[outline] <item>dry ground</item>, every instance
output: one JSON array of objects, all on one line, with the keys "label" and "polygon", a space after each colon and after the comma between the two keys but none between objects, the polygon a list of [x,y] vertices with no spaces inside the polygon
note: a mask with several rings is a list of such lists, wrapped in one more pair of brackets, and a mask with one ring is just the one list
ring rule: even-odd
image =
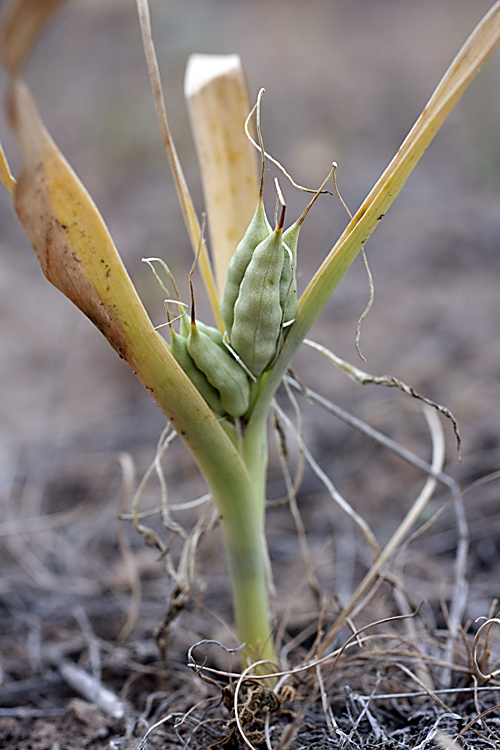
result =
[{"label": "dry ground", "polygon": [[[0,586],[0,746],[19,749],[136,748],[154,721],[173,716],[149,736],[149,747],[239,746],[218,687],[207,685],[185,665],[188,647],[206,637],[236,646],[230,626],[230,603],[217,529],[202,541],[198,581],[186,609],[171,628],[168,653],[162,657],[155,638],[172,590],[157,555],[117,514],[126,507],[121,478],[133,464],[140,477],[153,457],[164,420],[125,367],[85,320],[42,279],[35,258],[13,217],[6,191],[0,204],[0,327],[2,396],[0,403],[1,579]],[[303,183],[317,185],[336,159],[340,188],[354,210],[395,152],[456,50],[491,2],[480,0],[363,0],[265,1],[174,0],[152,3],[154,27],[174,135],[200,210],[202,201],[182,93],[183,69],[191,51],[241,53],[253,92],[264,85],[263,127],[266,146]],[[500,246],[500,58],[497,52],[478,77],[367,246],[376,286],[376,303],[361,332],[366,368],[377,375],[388,371],[454,411],[463,435],[463,462],[458,463],[449,425],[447,470],[463,487],[500,468],[500,349],[498,345]],[[417,619],[379,627],[377,640],[349,652],[324,675],[324,706],[316,672],[292,681],[298,697],[270,715],[272,748],[287,726],[295,726],[291,748],[362,747],[434,747],[436,727],[454,737],[481,712],[500,703],[495,677],[482,683],[470,665],[475,618],[487,616],[499,593],[500,525],[497,482],[493,481],[464,495],[470,542],[465,573],[469,586],[462,624],[469,634],[448,642],[446,612],[456,599],[457,520],[452,506],[403,552],[365,610],[354,618],[355,627],[423,605]],[[140,259],[145,255],[166,257],[185,292],[190,253],[155,123],[133,2],[76,0],[65,9],[38,46],[27,75],[49,129],[92,193],[156,322],[162,322],[162,296]],[[385,543],[421,488],[424,475],[332,417],[302,401],[308,445],[329,476]],[[365,542],[308,469],[299,502],[329,623],[372,562]],[[295,369],[304,382],[429,460],[431,442],[419,407],[400,394],[352,384],[309,351],[300,355]],[[269,510],[269,539],[278,592],[274,601],[277,623],[291,609],[283,643],[289,666],[298,664],[314,641],[319,603],[306,586],[292,516],[284,506]],[[355,262],[315,329],[313,336],[354,362],[354,326],[367,301],[368,287],[362,263]],[[346,218],[336,200],[325,197],[304,229],[300,252],[302,287],[342,230]],[[204,489],[182,447],[174,444],[164,464],[172,503],[197,497]],[[82,694],[82,674],[94,675],[118,700],[119,719],[89,701],[99,696]],[[495,710],[465,734],[466,747],[492,747],[499,718]],[[256,746],[264,746],[263,708],[252,705],[257,718],[245,725]],[[461,688],[461,692],[441,694],[442,707],[404,670],[409,668],[426,688]],[[268,492],[272,500],[284,493],[275,457]],[[291,216],[301,209],[304,197],[285,187]],[[209,665],[229,666],[223,650],[208,648]],[[500,659],[494,627],[487,670]],[[152,483],[143,507],[156,507],[159,487]],[[15,151],[2,118],[0,132],[15,165]],[[199,702],[197,710],[175,729],[175,718]],[[430,516],[450,494],[442,490],[431,503]],[[395,701],[386,697],[393,692],[414,694]],[[80,669],[72,684],[67,665]],[[194,514],[183,514],[182,523],[193,523]],[[157,517],[149,521],[162,533]]]}]

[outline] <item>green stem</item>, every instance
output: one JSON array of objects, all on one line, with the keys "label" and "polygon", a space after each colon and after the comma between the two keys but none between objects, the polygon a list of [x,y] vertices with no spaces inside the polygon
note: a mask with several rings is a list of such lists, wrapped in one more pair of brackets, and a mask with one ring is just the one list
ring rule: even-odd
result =
[{"label": "green stem", "polygon": [[221,517],[221,524],[225,542],[232,587],[234,613],[239,640],[247,645],[243,650],[243,664],[260,659],[265,659],[277,663],[270,620],[266,565],[267,555],[261,512],[256,504],[253,489],[247,482],[219,487],[219,494],[212,494],[218,508],[223,506],[227,509]]},{"label": "green stem", "polygon": [[244,667],[249,660],[267,659],[277,663],[272,634],[268,593],[267,552],[264,531],[264,504],[267,461],[266,420],[254,426],[249,439],[245,436],[242,443],[242,455],[197,392],[171,357],[162,339],[154,333],[135,341],[136,347],[128,352],[128,363],[164,412],[168,415],[196,461],[208,485],[219,514],[225,543],[232,588],[234,612],[238,639],[246,645],[242,653]]},{"label": "green stem", "polygon": [[267,428],[267,413],[263,413],[261,420],[253,420],[250,425],[246,430],[242,442],[242,456],[251,479],[254,490],[255,503],[257,508],[261,515],[261,522],[264,526],[266,491],[266,485],[268,461]]}]

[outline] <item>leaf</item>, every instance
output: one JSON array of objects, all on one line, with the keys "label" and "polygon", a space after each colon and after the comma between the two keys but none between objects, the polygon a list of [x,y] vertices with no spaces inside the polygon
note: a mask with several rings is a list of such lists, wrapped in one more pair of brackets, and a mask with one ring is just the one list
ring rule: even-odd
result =
[{"label": "leaf", "polygon": [[191,452],[214,493],[218,496],[228,477],[233,474],[247,481],[246,472],[237,451],[203,399],[171,355],[165,341],[155,330],[130,279],[101,216],[91,198],[45,129],[26,84],[18,80],[12,84],[9,99],[9,113],[12,127],[18,140],[23,159],[23,165],[14,194],[14,205],[19,219],[34,249],[45,277],[64,294],[92,321],[131,368],[168,418]]},{"label": "leaf", "polygon": [[54,13],[65,0],[17,0],[12,6],[4,22],[0,43],[4,64],[11,74],[15,75],[19,73],[32,50],[42,28]]},{"label": "leaf", "polygon": [[218,295],[205,239],[201,230],[193,202],[172,137],[168,121],[156,53],[153,41],[148,0],[137,0],[137,6],[145,55],[157,116],[161,131],[165,151],[168,159],[185,224],[194,254],[198,257],[198,263],[217,326],[223,332],[223,325],[220,317]]},{"label": "leaf", "polygon": [[263,389],[252,416],[258,422],[268,407],[280,383],[294,356],[340,281],[396,197],[441,126],[472,80],[494,50],[500,40],[500,0],[498,0],[473,31],[453,61],[399,150],[309,283],[300,300],[300,309],[295,321],[290,328],[286,341]]},{"label": "leaf", "polygon": [[445,120],[477,73],[492,53],[500,40],[500,2],[496,2],[469,37],[453,61],[396,155],[363,203],[305,290],[300,301],[301,306],[307,303],[308,313],[316,318],[347,269],[399,193],[411,173]]},{"label": "leaf", "polygon": [[16,182],[14,178],[11,173],[8,163],[1,145],[0,143],[0,180],[11,193],[13,193],[15,188]]},{"label": "leaf", "polygon": [[119,353],[124,357],[127,346],[124,336],[124,328],[136,327],[140,329],[154,331],[118,254],[104,222],[91,198],[49,135],[40,119],[34,102],[25,84],[15,80],[10,91],[9,111],[12,127],[18,139],[23,158],[23,166],[14,195],[14,206],[19,219],[32,244],[45,277],[92,320]]},{"label": "leaf", "polygon": [[239,55],[218,55],[196,54],[189,57],[185,80],[185,96],[189,106],[192,127],[202,178],[211,239],[211,246],[217,284],[220,298],[224,290],[228,265],[254,214],[258,198],[258,185],[254,151],[245,134],[244,125],[250,109],[243,69]]}]

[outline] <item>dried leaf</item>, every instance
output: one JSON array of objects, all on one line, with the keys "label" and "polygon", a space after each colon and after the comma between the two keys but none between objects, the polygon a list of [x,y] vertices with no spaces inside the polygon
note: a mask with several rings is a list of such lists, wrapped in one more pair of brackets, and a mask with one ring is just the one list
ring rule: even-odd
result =
[{"label": "dried leaf", "polygon": [[460,458],[461,439],[458,422],[452,412],[446,407],[416,392],[414,388],[395,377],[391,375],[374,376],[349,363],[336,355],[332,351],[318,343],[308,339],[304,339],[304,344],[321,353],[350,378],[355,382],[361,385],[371,384],[388,387],[396,387],[407,395],[419,400],[435,409],[440,413],[451,421],[456,440],[457,450]]},{"label": "dried leaf", "polygon": [[203,183],[206,209],[208,214],[212,254],[219,295],[223,294],[228,264],[238,243],[243,236],[255,211],[258,197],[258,185],[254,151],[245,134],[244,125],[250,109],[243,69],[238,55],[207,55],[195,54],[189,58],[185,80],[185,94],[189,107],[193,132],[197,149]]},{"label": "dried leaf", "polygon": [[219,481],[228,448],[237,457],[232,445],[203,399],[171,355],[163,338],[156,332],[128,275],[101,216],[88,193],[60,152],[41,122],[34,102],[25,84],[18,80],[12,84],[9,94],[9,112],[12,128],[19,142],[23,164],[14,195],[14,206],[23,228],[32,244],[46,278],[64,294],[92,321],[131,368],[169,419],[172,426],[187,444],[205,476],[215,475],[215,484]]},{"label": "dried leaf", "polygon": [[5,65],[12,75],[19,73],[31,51],[37,39],[42,28],[53,14],[65,0],[17,0],[11,8],[4,23],[0,41],[2,56]]},{"label": "dried leaf", "polygon": [[193,251],[196,256],[199,247],[198,261],[199,267],[217,325],[223,332],[223,325],[220,317],[218,297],[215,281],[205,240],[201,231],[194,205],[170,131],[156,53],[152,36],[150,13],[148,0],[137,0],[137,5],[142,37],[148,72],[152,88],[154,101],[165,150],[173,176],[179,202]]}]

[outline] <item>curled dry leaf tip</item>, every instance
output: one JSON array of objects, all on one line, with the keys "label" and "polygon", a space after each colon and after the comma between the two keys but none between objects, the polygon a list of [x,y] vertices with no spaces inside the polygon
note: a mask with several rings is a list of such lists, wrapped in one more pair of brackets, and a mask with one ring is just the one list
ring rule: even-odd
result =
[{"label": "curled dry leaf tip", "polygon": [[14,76],[20,73],[38,38],[41,30],[57,9],[63,4],[66,0],[17,0],[11,6],[4,21],[0,37],[0,51],[3,62],[10,74]]}]

